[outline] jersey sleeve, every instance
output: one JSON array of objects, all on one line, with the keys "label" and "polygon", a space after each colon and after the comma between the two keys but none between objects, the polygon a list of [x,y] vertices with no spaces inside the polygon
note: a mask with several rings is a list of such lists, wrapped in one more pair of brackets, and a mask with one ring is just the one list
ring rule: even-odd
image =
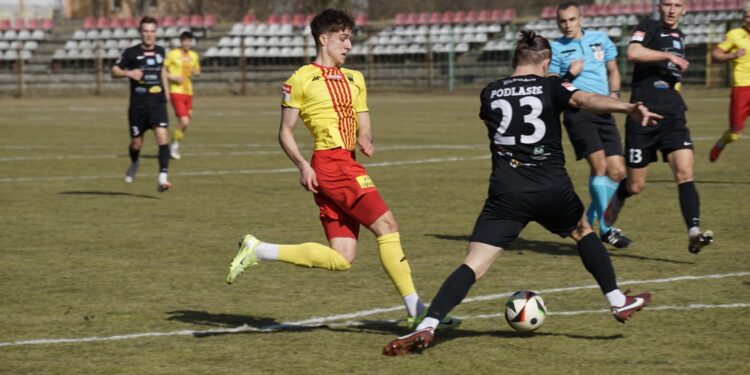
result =
[{"label": "jersey sleeve", "polygon": [[367,103],[367,92],[364,77],[361,72],[355,72],[353,75],[354,79],[354,83],[359,89],[359,95],[353,101],[354,111],[358,113],[361,112],[368,112],[369,110]]},{"label": "jersey sleeve", "polygon": [[552,55],[547,74],[550,75],[558,75],[558,76],[562,75],[563,65],[560,58],[559,47],[556,46],[556,43],[553,42],[551,48]]},{"label": "jersey sleeve", "polygon": [[191,51],[191,55],[193,59],[192,64],[193,69],[198,69],[199,71],[201,67],[200,64],[200,60],[199,56],[197,52]]},{"label": "jersey sleeve", "polygon": [[115,63],[115,65],[122,69],[128,69],[126,70],[132,69],[134,58],[130,48],[124,50],[122,54],[117,60]]},{"label": "jersey sleeve", "polygon": [[718,44],[717,47],[723,51],[725,52],[729,52],[736,47],[732,31],[730,31],[726,33],[725,40]]},{"label": "jersey sleeve", "polygon": [[648,18],[639,24],[635,29],[631,35],[629,42],[629,44],[638,43],[638,44],[647,45],[650,43],[653,37],[653,31],[651,27],[652,24]]},{"label": "jersey sleeve", "polygon": [[569,103],[570,99],[575,92],[580,90],[570,82],[561,78],[553,78],[552,83],[552,90],[556,108],[559,111],[565,108],[569,107]]},{"label": "jersey sleeve", "polygon": [[285,82],[282,88],[282,98],[281,105],[284,107],[295,108],[300,109],[302,104],[303,96],[302,84],[297,74],[295,73]]},{"label": "jersey sleeve", "polygon": [[618,55],[616,46],[614,44],[609,37],[605,36],[604,39],[605,61],[611,61],[616,59]]}]

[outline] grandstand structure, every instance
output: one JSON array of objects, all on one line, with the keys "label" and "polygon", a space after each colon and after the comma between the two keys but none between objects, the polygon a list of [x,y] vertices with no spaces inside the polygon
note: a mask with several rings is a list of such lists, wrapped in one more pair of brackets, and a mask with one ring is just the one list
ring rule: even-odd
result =
[{"label": "grandstand structure", "polygon": [[[366,15],[358,15],[353,48],[347,60],[347,66],[365,72],[370,86],[415,89],[449,88],[465,86],[476,87],[510,72],[510,58],[518,29],[531,29],[550,39],[560,36],[555,20],[555,7],[543,7],[538,16],[519,18],[513,8],[466,11],[399,13],[389,20],[369,22]],[[209,85],[236,91],[239,85],[273,87],[280,84],[298,66],[308,63],[315,54],[314,42],[308,29],[312,14],[273,14],[263,21],[247,14],[240,22],[228,24],[219,22],[214,16],[187,15],[159,18],[158,43],[166,48],[179,46],[179,32],[189,29],[197,36],[196,49],[201,55],[205,73],[197,85]],[[140,42],[136,19],[132,17],[89,17],[72,26],[58,28],[49,20],[0,20],[0,93],[11,91],[18,81],[14,76],[18,71],[20,59],[26,63],[26,81],[29,86],[90,87],[95,81],[113,89],[122,86],[109,78],[108,70],[124,49]],[[680,26],[686,36],[685,42],[691,66],[685,77],[686,83],[703,84],[707,82],[725,81],[725,71],[722,66],[711,68],[707,61],[707,52],[723,39],[725,31],[742,23],[744,0],[688,0],[688,10]],[[619,46],[624,80],[630,78],[624,52],[631,29],[652,12],[650,3],[583,5],[584,27],[605,32]]]}]

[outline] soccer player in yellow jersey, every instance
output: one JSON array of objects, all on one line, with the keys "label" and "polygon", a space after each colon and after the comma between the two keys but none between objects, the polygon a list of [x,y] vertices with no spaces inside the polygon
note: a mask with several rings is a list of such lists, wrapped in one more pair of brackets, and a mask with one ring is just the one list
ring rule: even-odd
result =
[{"label": "soccer player in yellow jersey", "polygon": [[[347,270],[355,258],[360,224],[376,235],[381,264],[403,298],[412,328],[422,320],[426,311],[414,287],[408,262],[401,246],[397,222],[364,167],[355,161],[355,149],[359,148],[365,156],[372,156],[374,151],[365,82],[360,72],[341,67],[352,48],[351,37],[355,25],[352,16],[344,10],[325,9],[311,21],[311,31],[316,43],[317,55],[313,63],[299,68],[283,85],[279,142],[287,155],[300,171],[300,185],[312,193],[320,212],[320,219],[330,246],[314,243],[306,243],[295,245],[280,245],[261,242],[252,235],[246,235],[242,238],[239,251],[230,266],[226,281],[231,284],[240,273],[249,266],[257,264],[257,260],[274,260],[302,266],[339,271]],[[293,134],[299,116],[314,138],[314,151],[310,163],[303,157],[299,150]],[[460,321],[447,316],[441,323],[446,327],[456,327]]]},{"label": "soccer player in yellow jersey", "polygon": [[745,126],[745,122],[750,114],[750,55],[747,54],[750,49],[750,4],[744,9],[744,26],[728,31],[724,40],[714,49],[712,55],[714,62],[724,62],[732,59],[732,86],[729,118],[730,122],[729,127],[717,141],[710,151],[709,160],[715,162],[726,145],[740,139]]},{"label": "soccer player in yellow jersey", "polygon": [[191,50],[194,38],[192,32],[186,31],[181,33],[180,38],[181,47],[172,50],[168,53],[165,64],[170,82],[170,98],[176,115],[179,119],[180,125],[180,129],[175,129],[172,135],[172,142],[170,146],[170,152],[173,159],[180,159],[179,146],[180,142],[183,138],[189,124],[192,113],[192,106],[193,90],[192,77],[197,77],[201,75],[199,56],[195,51]]}]

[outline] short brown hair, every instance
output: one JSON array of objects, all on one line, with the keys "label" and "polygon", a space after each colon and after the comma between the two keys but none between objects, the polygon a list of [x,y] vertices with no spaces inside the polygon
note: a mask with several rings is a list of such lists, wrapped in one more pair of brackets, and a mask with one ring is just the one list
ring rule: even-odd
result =
[{"label": "short brown hair", "polygon": [[355,26],[355,21],[351,14],[347,11],[342,9],[329,9],[324,10],[313,18],[310,25],[312,35],[316,44],[316,48],[320,48],[319,36],[326,33],[337,32],[345,30],[353,30]]},{"label": "short brown hair", "polygon": [[158,25],[158,24],[157,20],[153,17],[148,16],[144,16],[141,20],[139,24],[139,30],[141,30],[144,23],[145,24],[151,24]]}]

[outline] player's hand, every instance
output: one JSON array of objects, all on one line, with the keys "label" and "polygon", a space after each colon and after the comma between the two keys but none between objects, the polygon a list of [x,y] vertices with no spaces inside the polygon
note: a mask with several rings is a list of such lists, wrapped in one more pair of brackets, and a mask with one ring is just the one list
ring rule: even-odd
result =
[{"label": "player's hand", "polygon": [[670,60],[670,62],[677,66],[678,68],[681,72],[687,70],[689,63],[687,60],[681,57],[675,55],[671,55]]},{"label": "player's hand", "polygon": [[309,191],[313,193],[318,193],[317,187],[318,187],[317,177],[315,172],[309,164],[305,163],[300,169],[301,176],[300,177],[300,183],[302,187]]},{"label": "player's hand", "polygon": [[584,61],[583,59],[579,59],[571,62],[568,71],[571,75],[576,76],[576,77],[580,75],[583,69],[584,65]]},{"label": "player's hand", "polygon": [[132,70],[129,70],[128,73],[128,77],[134,80],[138,81],[142,78],[144,74],[143,73],[140,69],[136,69]]},{"label": "player's hand", "polygon": [[738,58],[744,56],[746,52],[746,50],[742,48],[739,48],[735,53],[735,58]]},{"label": "player's hand", "polygon": [[628,114],[634,119],[641,122],[641,126],[652,126],[657,125],[657,120],[663,119],[663,116],[655,113],[650,112],[648,108],[641,102],[635,102],[631,108]]},{"label": "player's hand", "polygon": [[359,139],[358,137],[358,145],[360,149],[360,150],[365,156],[369,157],[373,155],[375,151],[374,145],[371,143],[370,139],[368,139],[364,137],[360,137]]}]

